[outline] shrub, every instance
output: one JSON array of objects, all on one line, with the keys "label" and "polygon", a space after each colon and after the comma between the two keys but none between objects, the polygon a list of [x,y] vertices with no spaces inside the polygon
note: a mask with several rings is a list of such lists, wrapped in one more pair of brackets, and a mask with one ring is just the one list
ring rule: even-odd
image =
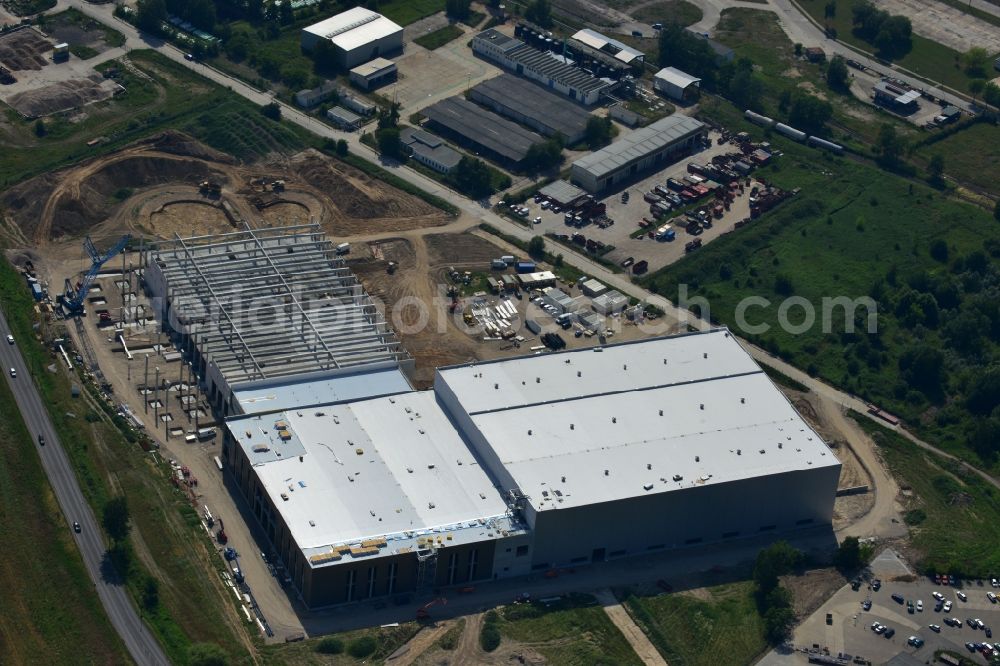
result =
[{"label": "shrub", "polygon": [[374,653],[377,648],[377,644],[374,638],[370,636],[363,636],[351,641],[348,646],[347,650],[350,655],[358,659],[364,658]]},{"label": "shrub", "polygon": [[328,636],[319,641],[315,648],[316,652],[323,654],[341,654],[344,649],[343,641],[333,636]]},{"label": "shrub", "polygon": [[495,624],[487,622],[482,626],[480,637],[481,648],[486,652],[491,652],[497,649],[501,641],[500,633]]}]

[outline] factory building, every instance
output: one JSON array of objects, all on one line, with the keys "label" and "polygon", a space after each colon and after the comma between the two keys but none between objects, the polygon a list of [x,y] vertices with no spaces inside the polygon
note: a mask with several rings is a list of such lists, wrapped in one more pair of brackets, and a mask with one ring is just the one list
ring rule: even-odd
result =
[{"label": "factory building", "polygon": [[665,67],[654,75],[654,89],[662,93],[671,99],[683,102],[690,102],[696,100],[700,92],[700,79],[673,67]]},{"label": "factory building", "polygon": [[400,131],[400,140],[413,159],[441,173],[449,173],[456,168],[461,161],[462,155],[450,147],[437,137],[422,130],[411,127],[406,127]]},{"label": "factory building", "polygon": [[641,65],[644,61],[644,53],[621,42],[590,29],[581,29],[570,37],[570,47],[585,53],[598,53],[604,56],[612,58],[617,62],[627,66]]},{"label": "factory building", "polygon": [[555,180],[539,190],[540,195],[566,209],[574,207],[588,196],[586,192],[564,180]]},{"label": "factory building", "polygon": [[615,80],[597,77],[552,52],[535,49],[518,39],[510,37],[492,28],[477,35],[472,41],[473,52],[521,76],[538,82],[543,86],[587,106],[591,106],[599,102],[603,96],[612,92],[618,84]]},{"label": "factory building", "polygon": [[144,285],[154,306],[156,320],[162,323],[176,346],[190,359],[214,409],[222,416],[245,412],[236,394],[248,386],[255,395],[265,395],[263,387],[289,382],[320,381],[365,369],[410,369],[413,363],[377,308],[317,223],[287,227],[254,229],[223,234],[162,241],[144,252]]},{"label": "factory building", "polygon": [[919,91],[905,88],[885,80],[881,80],[873,87],[873,95],[874,101],[902,115],[907,115],[915,112],[919,109],[918,101],[921,96]]},{"label": "factory building", "polygon": [[794,529],[830,523],[841,466],[835,456],[728,331],[717,330],[596,348],[438,369],[434,390],[487,469],[500,482],[502,493],[513,498],[531,531],[531,569],[537,571]]},{"label": "factory building", "polygon": [[607,316],[625,309],[629,303],[629,298],[616,290],[612,290],[600,294],[593,299],[592,304],[593,310],[598,313]]},{"label": "factory building", "polygon": [[325,20],[302,29],[301,36],[301,48],[308,52],[313,52],[320,41],[327,41],[331,43],[336,53],[339,67],[350,69],[379,57],[400,52],[403,47],[403,28],[380,14],[361,7],[356,7]]},{"label": "factory building", "polygon": [[327,110],[326,116],[332,122],[342,129],[349,131],[357,130],[361,127],[363,120],[360,116],[340,106],[335,106]]},{"label": "factory building", "polygon": [[632,132],[608,146],[574,161],[571,168],[571,178],[573,182],[592,194],[602,193],[620,183],[632,180],[640,174],[663,166],[689,154],[707,138],[707,127],[698,120],[684,115],[673,114]]},{"label": "factory building", "polygon": [[[222,456],[226,467],[286,567],[303,602],[311,608],[489,580],[692,545],[829,524],[841,464],[727,330],[717,330],[567,352],[438,368],[433,391],[403,390],[389,368],[376,369],[369,383],[359,371],[311,389],[301,386],[259,409],[227,420]],[[297,397],[306,405],[287,404]]]},{"label": "factory building", "polygon": [[425,391],[365,400],[242,417],[228,421],[224,458],[253,513],[284,563],[305,605],[314,608],[401,593],[429,593],[433,588],[529,573],[528,539],[522,521],[510,513],[508,505],[436,401],[433,392]]},{"label": "factory building", "polygon": [[362,90],[369,91],[396,80],[398,72],[396,64],[384,58],[377,58],[350,70],[349,77],[351,82]]},{"label": "factory building", "polygon": [[469,92],[469,99],[499,114],[529,127],[546,136],[562,135],[567,145],[575,144],[584,138],[588,120],[592,117],[588,112],[565,97],[552,93],[529,81],[509,74],[504,74],[476,85]]},{"label": "factory building", "polygon": [[500,163],[516,166],[524,160],[531,145],[545,141],[541,136],[478,106],[460,97],[450,97],[423,109],[420,113],[426,117],[430,128],[443,135],[450,137]]}]

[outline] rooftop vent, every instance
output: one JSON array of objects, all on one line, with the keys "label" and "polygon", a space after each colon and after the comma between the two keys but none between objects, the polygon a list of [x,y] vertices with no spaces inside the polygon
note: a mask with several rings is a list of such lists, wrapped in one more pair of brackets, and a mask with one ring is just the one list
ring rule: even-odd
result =
[{"label": "rooftop vent", "polygon": [[765,449],[760,449],[759,452],[761,454],[765,454]]},{"label": "rooftop vent", "polygon": [[308,521],[310,526],[315,527],[315,522],[312,520],[310,520]]},{"label": "rooftop vent", "polygon": [[494,389],[498,389],[499,387],[498,383],[495,383],[494,385]]},{"label": "rooftop vent", "polygon": [[570,426],[570,430],[574,430],[575,428],[574,424],[571,423]]},{"label": "rooftop vent", "polygon": [[536,384],[540,383],[540,377],[536,377]]},{"label": "rooftop vent", "polygon": [[736,453],[738,456],[741,455],[741,449],[737,449],[736,452]]},{"label": "rooftop vent", "polygon": [[652,465],[648,463],[647,464],[647,470],[651,470],[652,469]]},{"label": "rooftop vent", "polygon": [[532,431],[530,428],[527,433],[529,437],[530,436],[532,435]]},{"label": "rooftop vent", "polygon": [[700,456],[695,456],[695,462],[700,462]]},{"label": "rooftop vent", "polygon": [[706,359],[708,358],[708,354],[707,352],[703,354],[703,358]]},{"label": "rooftop vent", "polygon": [[429,502],[428,504],[428,508],[430,509],[434,509],[435,508],[435,504],[433,502]]},{"label": "rooftop vent", "polygon": [[703,410],[704,410],[704,405],[702,402],[700,405],[700,409]]},{"label": "rooftop vent", "polygon": [[612,423],[617,423],[617,421],[616,417],[612,417]]},{"label": "rooftop vent", "polygon": [[582,373],[581,371],[577,371],[577,377],[582,377]]},{"label": "rooftop vent", "polygon": [[682,480],[683,478],[683,476],[679,474],[676,474],[672,477],[673,481],[678,482]]},{"label": "rooftop vent", "polygon": [[741,404],[745,404],[746,400],[742,396],[740,400]]},{"label": "rooftop vent", "polygon": [[561,477],[561,482],[564,483],[566,482],[566,477],[564,476]]},{"label": "rooftop vent", "polygon": [[609,470],[607,469],[604,470],[604,475],[607,476],[609,476]]},{"label": "rooftop vent", "polygon": [[644,484],[643,487],[644,490],[648,491],[652,489],[653,488],[653,484]]}]

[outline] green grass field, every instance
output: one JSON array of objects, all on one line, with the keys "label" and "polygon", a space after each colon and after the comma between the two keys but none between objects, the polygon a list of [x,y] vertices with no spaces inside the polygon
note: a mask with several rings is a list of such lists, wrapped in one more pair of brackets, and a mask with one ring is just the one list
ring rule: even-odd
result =
[{"label": "green grass field", "polygon": [[[126,663],[129,657],[107,617],[85,569],[66,518],[62,515],[36,453],[36,436],[25,429],[7,382],[0,384],[0,412],[6,416],[0,420],[0,541],[3,545],[3,557],[0,561],[0,583],[3,611],[0,615],[0,653],[5,664],[76,664],[84,654],[91,663]],[[24,315],[35,305],[22,285],[4,284],[3,306],[22,349],[31,345],[30,328]],[[5,276],[13,271],[3,261]],[[27,375],[17,381],[32,381]]]},{"label": "green grass field", "polygon": [[[911,50],[905,56],[895,59],[895,63],[925,77],[944,84],[960,91],[967,92],[971,79],[960,67],[958,59],[960,55],[957,51],[913,33]],[[869,52],[874,52],[874,47],[852,33],[852,19],[851,4],[843,0],[838,0],[836,16],[832,19],[824,19],[824,9],[828,0],[798,0],[798,4],[821,25],[834,27],[841,41]]]},{"label": "green grass field", "polygon": [[638,21],[651,24],[658,22],[666,24],[673,23],[683,26],[689,26],[701,20],[704,13],[695,5],[685,0],[664,0],[643,6],[630,14]]},{"label": "green grass field", "polygon": [[805,92],[823,97],[833,105],[833,116],[829,125],[829,137],[862,154],[867,154],[877,137],[880,123],[889,122],[905,137],[916,137],[919,132],[915,127],[884,111],[856,99],[851,95],[831,90],[825,81],[825,67],[794,57],[794,46],[781,29],[773,12],[744,8],[724,9],[714,38],[732,48],[737,56],[749,58],[756,66],[756,75],[763,85],[762,103],[765,112],[773,117],[784,117],[778,106],[781,93]]},{"label": "green grass field", "polygon": [[449,43],[464,34],[460,28],[453,24],[449,24],[439,29],[426,34],[413,40],[417,44],[428,50],[434,50]]},{"label": "green grass field", "polygon": [[547,607],[538,603],[508,606],[501,609],[498,627],[502,637],[529,644],[555,666],[565,665],[594,666],[624,666],[642,663],[625,638],[594,599],[590,595],[575,594]]},{"label": "green grass field", "polygon": [[[11,328],[46,404],[84,493],[98,515],[111,494],[110,483],[128,499],[132,526],[131,546],[139,555],[128,581],[130,591],[139,598],[141,582],[151,571],[159,580],[159,608],[142,612],[173,662],[186,664],[188,647],[195,642],[210,642],[219,645],[234,658],[245,653],[245,645],[238,640],[225,616],[236,618],[235,609],[224,610],[233,600],[217,581],[222,560],[210,553],[196,514],[177,489],[169,485],[169,470],[163,464],[154,465],[151,458],[136,445],[129,443],[86,397],[71,397],[70,382],[82,383],[79,377],[46,371],[50,363],[60,367],[54,356],[34,341],[32,303],[23,280],[6,261],[0,264],[0,300],[9,316]],[[45,325],[40,329],[47,337],[61,333]],[[60,572],[48,571],[50,579]],[[40,522],[34,528],[45,530]],[[110,641],[108,649],[116,648]]]},{"label": "green grass field", "polygon": [[685,594],[665,594],[648,597],[630,596],[625,605],[670,666],[714,666],[720,663],[720,655],[724,655],[724,664],[750,664],[766,649],[763,622],[757,610],[753,596],[753,584],[748,582],[708,588],[708,599]]},{"label": "green grass field", "polygon": [[890,470],[901,486],[912,490],[912,496],[904,500],[906,510],[921,509],[927,518],[910,527],[913,546],[923,554],[920,564],[923,570],[952,573],[973,577],[995,576],[1000,567],[1000,551],[996,547],[1000,534],[1000,492],[979,477],[964,470],[955,463],[921,449],[897,433],[876,424],[866,417],[851,413],[860,425],[871,435]]},{"label": "green grass field", "polygon": [[1000,195],[1000,127],[986,123],[977,123],[933,144],[921,147],[917,152],[917,157],[923,161],[928,161],[935,154],[943,155],[945,162],[945,174],[959,181],[995,195]]},{"label": "green grass field", "polygon": [[[23,179],[101,154],[113,151],[128,143],[168,127],[184,130],[210,145],[245,160],[252,160],[273,152],[291,152],[305,147],[310,139],[292,125],[276,123],[263,117],[255,105],[192,74],[183,66],[166,59],[151,51],[132,51],[129,56],[132,63],[153,79],[147,80],[119,67],[120,79],[126,91],[113,99],[85,107],[82,119],[58,117],[46,118],[47,135],[39,140],[34,135],[34,123],[9,115],[12,137],[0,163],[0,188],[5,188]],[[100,136],[106,140],[91,148],[86,142]],[[101,70],[117,66],[115,62],[101,64]]]},{"label": "green grass field", "polygon": [[[945,198],[932,189],[856,162],[833,157],[772,136],[771,140],[787,153],[759,175],[787,190],[802,188],[798,195],[744,228],[720,238],[705,248],[642,282],[667,298],[677,299],[679,285],[687,284],[690,297],[701,296],[709,300],[713,319],[730,325],[791,363],[902,416],[907,424],[938,445],[978,461],[967,443],[971,418],[964,404],[971,382],[1000,355],[988,325],[972,329],[972,342],[962,342],[963,324],[991,299],[976,292],[992,282],[1000,252],[1000,227],[984,210]],[[830,311],[828,333],[823,332],[823,298],[874,296],[878,302],[877,335],[865,334],[865,311],[859,310],[856,333],[846,333],[843,308]],[[926,348],[946,351],[939,387],[919,387],[930,375],[909,376],[901,365],[909,355]],[[779,327],[779,304],[790,295],[806,299],[817,319],[802,335]],[[750,295],[768,298],[771,305],[746,309],[747,329],[737,326],[736,307]],[[803,323],[804,309],[795,305],[788,314],[791,324]],[[931,256],[931,245],[940,246],[937,260]],[[769,330],[753,332],[756,325],[767,325]],[[729,128],[743,127],[737,120]],[[963,313],[954,326],[949,322]]]},{"label": "green grass field", "polygon": [[445,0],[390,0],[386,2],[379,2],[378,11],[391,20],[402,26],[406,26],[420,19],[445,10]]},{"label": "green grass field", "polygon": [[[341,641],[345,649],[341,654],[324,654],[317,652],[317,648],[325,637],[300,642],[263,646],[260,655],[262,662],[268,666],[349,666],[365,663],[387,663],[386,658],[414,637],[421,626],[415,622],[406,622],[397,627],[373,628],[340,633],[333,636]],[[354,658],[346,652],[352,641],[366,637],[374,638],[376,649],[372,654],[361,659]]]}]

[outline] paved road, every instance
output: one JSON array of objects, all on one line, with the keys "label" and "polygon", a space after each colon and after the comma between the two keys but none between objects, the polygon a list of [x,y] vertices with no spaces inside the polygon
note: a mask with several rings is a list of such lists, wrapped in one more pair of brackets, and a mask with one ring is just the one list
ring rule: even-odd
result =
[{"label": "paved road", "polygon": [[[70,531],[73,521],[81,523],[81,533],[74,536],[83,558],[87,570],[112,624],[120,635],[127,649],[138,664],[156,666],[170,664],[157,641],[141,621],[125,587],[104,580],[101,570],[106,548],[98,523],[81,491],[69,460],[58,439],[56,432],[17,345],[9,345],[4,339],[0,344],[0,361],[28,430],[33,436],[43,435],[46,445],[37,447],[41,461],[66,520],[66,529]],[[5,318],[0,311],[0,330],[5,338],[9,329]],[[11,378],[9,368],[16,369],[17,378]]]}]

